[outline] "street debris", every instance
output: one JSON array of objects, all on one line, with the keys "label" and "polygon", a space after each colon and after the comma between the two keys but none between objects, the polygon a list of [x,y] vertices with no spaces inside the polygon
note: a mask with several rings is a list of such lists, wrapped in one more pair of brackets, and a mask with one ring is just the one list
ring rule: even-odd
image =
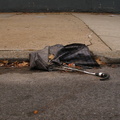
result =
[{"label": "street debris", "polygon": [[75,43],[73,44],[72,44],[64,46],[59,44],[52,46],[48,46],[41,50],[30,53],[29,57],[30,65],[30,69],[35,69],[47,71],[56,71],[54,70],[71,71],[73,72],[77,71],[83,73],[92,75],[96,76],[101,77],[101,81],[108,79],[109,79],[110,76],[108,74],[101,72],[95,73],[86,71],[85,69],[87,69],[95,67],[99,67],[101,65],[105,65],[104,61],[103,63],[99,58],[94,59],[93,55],[91,53],[86,45],[82,44],[79,44]]},{"label": "street debris", "polygon": [[10,62],[7,60],[0,60],[0,67],[25,67],[29,66],[29,62],[24,62],[26,61],[20,62],[16,61],[14,62]]},{"label": "street debris", "polygon": [[94,60],[93,56],[86,45],[82,44],[80,44],[74,43],[76,44],[72,44],[64,46],[59,44],[52,46],[48,46],[41,50],[30,53],[29,58],[30,64],[30,68],[32,69],[47,70],[48,72],[48,68],[52,66],[57,65],[61,66],[64,63],[69,64],[73,63],[77,66],[91,66],[91,67],[95,66],[99,66],[99,64]]},{"label": "street debris", "polygon": [[[74,72],[79,72],[87,74],[97,76],[102,78],[99,80],[103,81],[106,80],[110,78],[110,75],[102,72],[96,72],[98,73],[93,72],[89,72],[85,69],[89,69],[93,68],[98,67],[101,65],[105,65],[107,64],[103,62],[98,58],[99,57],[95,58],[93,56],[86,45],[82,44],[79,44],[75,43],[73,44],[72,44],[64,46],[59,44],[52,46],[48,46],[41,50],[33,52],[29,54],[29,62],[24,61],[20,62],[19,61],[11,62],[7,60],[0,60],[0,67],[13,67],[17,68],[26,67],[30,66],[30,69],[35,69],[47,71],[57,71]],[[35,113],[36,114],[37,114],[36,110]]]},{"label": "street debris", "polygon": [[100,65],[106,65],[106,63],[100,60],[101,59],[97,57],[96,59],[95,57],[95,61]]}]

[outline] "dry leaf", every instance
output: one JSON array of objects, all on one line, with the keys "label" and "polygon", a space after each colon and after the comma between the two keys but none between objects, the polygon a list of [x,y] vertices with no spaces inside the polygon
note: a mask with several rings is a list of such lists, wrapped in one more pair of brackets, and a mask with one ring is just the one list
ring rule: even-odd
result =
[{"label": "dry leaf", "polygon": [[20,63],[19,62],[18,67],[22,67],[29,66],[28,62],[22,62],[24,63]]},{"label": "dry leaf", "polygon": [[55,56],[52,54],[50,55],[49,56],[49,60],[53,60]]},{"label": "dry leaf", "polygon": [[0,67],[24,67],[29,66],[29,63],[28,62],[24,62],[24,61],[21,63],[17,61],[13,62],[14,63],[9,63],[9,61],[7,60],[0,60]]},{"label": "dry leaf", "polygon": [[0,63],[0,67],[3,67],[5,65],[2,63]]},{"label": "dry leaf", "polygon": [[98,58],[95,59],[98,64],[101,65],[105,65],[106,63],[102,61]]},{"label": "dry leaf", "polygon": [[2,63],[4,64],[8,64],[8,60],[3,60]]},{"label": "dry leaf", "polygon": [[38,110],[36,110],[32,113],[37,114],[38,114]]},{"label": "dry leaf", "polygon": [[19,63],[20,62],[16,61],[10,65],[17,67]]}]

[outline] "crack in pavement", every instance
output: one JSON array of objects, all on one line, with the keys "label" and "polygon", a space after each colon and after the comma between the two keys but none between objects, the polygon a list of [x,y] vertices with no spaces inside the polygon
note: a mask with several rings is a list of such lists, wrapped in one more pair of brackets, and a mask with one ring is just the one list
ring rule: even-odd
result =
[{"label": "crack in pavement", "polygon": [[113,51],[112,50],[112,48],[107,45],[97,33],[93,30],[81,19],[73,14],[70,14],[73,16],[79,20],[80,20],[86,25],[88,29],[94,33],[101,41],[105,46],[109,48],[109,50]]}]

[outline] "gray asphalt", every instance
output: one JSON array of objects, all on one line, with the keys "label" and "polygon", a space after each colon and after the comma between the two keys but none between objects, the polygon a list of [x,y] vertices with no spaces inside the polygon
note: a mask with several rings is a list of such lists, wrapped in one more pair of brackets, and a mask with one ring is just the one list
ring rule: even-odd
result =
[{"label": "gray asphalt", "polygon": [[[5,68],[0,68],[0,120],[120,120],[120,67],[114,67],[116,68],[108,67],[104,67],[101,69],[94,69],[89,71],[94,71],[99,72],[97,71],[107,72],[111,74],[110,80],[104,81],[99,81],[99,78],[97,77],[84,74],[75,73],[59,72],[49,72],[31,71],[27,68],[16,69],[12,68],[13,69]],[[37,111],[38,113],[34,115],[34,111]]]}]

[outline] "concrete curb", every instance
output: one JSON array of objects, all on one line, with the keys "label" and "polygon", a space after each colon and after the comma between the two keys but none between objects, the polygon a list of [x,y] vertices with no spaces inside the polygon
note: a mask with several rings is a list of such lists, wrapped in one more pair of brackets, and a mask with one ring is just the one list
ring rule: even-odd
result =
[{"label": "concrete curb", "polygon": [[1,52],[0,50],[0,60],[8,60],[12,62],[13,61],[29,61],[29,53],[33,51],[26,51],[18,50],[14,50],[10,51],[12,50],[8,51],[10,50],[6,51],[2,50]]},{"label": "concrete curb", "polygon": [[[0,60],[4,60],[15,61],[29,61],[29,53],[33,52],[34,51],[29,51],[15,50],[16,51],[12,50],[14,51],[8,51],[10,50],[6,51],[2,50],[1,52],[0,50]],[[98,53],[93,51],[91,52],[97,57],[98,57],[104,62],[108,64],[120,64],[120,51],[114,51],[102,53]]]},{"label": "concrete curb", "polygon": [[119,51],[114,51],[101,53],[93,52],[94,55],[98,57],[104,62],[108,64],[120,64],[120,51],[118,50]]}]

